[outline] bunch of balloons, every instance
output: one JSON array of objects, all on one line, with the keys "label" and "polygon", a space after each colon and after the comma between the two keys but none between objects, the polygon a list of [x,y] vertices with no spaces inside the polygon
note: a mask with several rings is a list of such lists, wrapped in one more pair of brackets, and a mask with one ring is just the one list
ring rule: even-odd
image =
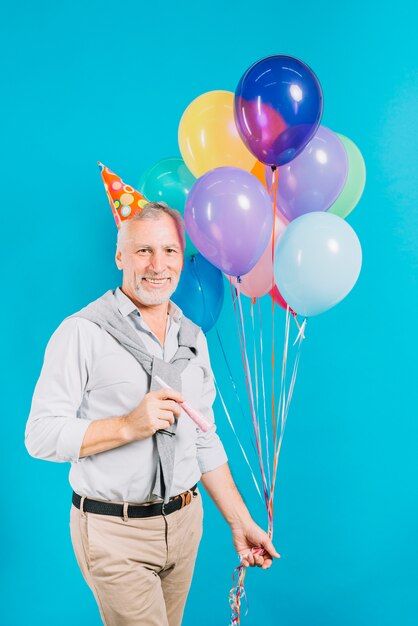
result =
[{"label": "bunch of balloons", "polygon": [[[354,209],[362,194],[365,183],[365,166],[360,152],[351,140],[320,125],[323,108],[323,93],[317,77],[305,63],[291,56],[273,55],[256,62],[242,75],[235,92],[213,91],[199,96],[186,109],[179,124],[178,137],[182,158],[163,159],[142,175],[139,188],[146,198],[163,201],[183,213],[188,235],[184,270],[173,298],[190,318],[207,331],[215,324],[222,308],[224,293],[223,272],[236,288],[234,300],[247,390],[269,526],[269,535],[273,535],[273,505],[278,459],[296,376],[306,319],[299,328],[297,352],[288,389],[286,383],[290,315],[308,317],[322,313],[339,303],[352,289],[359,275],[362,257],[360,243],[354,231],[344,218]],[[269,444],[267,421],[264,426],[265,442],[260,429],[260,418],[252,389],[256,389],[255,398],[262,397],[266,418],[264,376],[252,378],[246,346],[240,294],[256,300],[268,293],[275,303],[286,309],[285,334],[280,392],[277,406],[272,392],[272,438]],[[231,624],[240,624],[240,598],[244,596],[245,568],[240,565],[237,585],[230,592]],[[273,331],[271,379],[274,389],[274,335]],[[260,317],[260,361],[262,356]],[[257,362],[257,350],[254,346],[254,358]]]},{"label": "bunch of balloons", "polygon": [[[241,293],[251,298],[258,298],[269,293],[277,303],[307,317],[322,313],[342,300],[354,286],[361,268],[361,247],[356,234],[344,219],[354,209],[362,194],[365,183],[365,166],[361,153],[351,140],[320,125],[323,108],[323,96],[320,84],[313,71],[299,59],[283,55],[273,55],[256,62],[244,73],[234,93],[227,91],[212,91],[199,96],[186,109],[179,124],[178,137],[182,158],[165,158],[145,172],[140,182],[140,190],[146,197],[166,202],[183,213],[188,234],[184,278],[186,288],[180,284],[177,301],[206,331],[215,323],[221,309],[223,298],[222,272],[239,284]],[[205,266],[202,256],[212,265]]]}]

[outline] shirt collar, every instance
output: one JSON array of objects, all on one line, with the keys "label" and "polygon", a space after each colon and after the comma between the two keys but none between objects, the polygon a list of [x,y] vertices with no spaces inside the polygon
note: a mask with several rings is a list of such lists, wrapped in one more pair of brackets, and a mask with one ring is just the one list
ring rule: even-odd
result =
[{"label": "shirt collar", "polygon": [[[140,311],[128,296],[122,291],[120,287],[116,287],[118,288],[114,292],[114,294],[120,313],[125,317],[129,316],[131,313],[135,313],[141,316]],[[181,309],[174,302],[170,300],[168,307],[168,314],[174,321],[179,323],[183,314]]]}]

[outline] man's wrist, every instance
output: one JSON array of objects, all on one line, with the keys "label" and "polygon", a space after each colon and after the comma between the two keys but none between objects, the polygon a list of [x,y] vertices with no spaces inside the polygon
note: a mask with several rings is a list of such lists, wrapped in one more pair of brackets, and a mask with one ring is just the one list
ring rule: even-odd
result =
[{"label": "man's wrist", "polygon": [[224,512],[225,519],[231,528],[231,530],[238,530],[245,527],[253,521],[250,513],[235,485],[231,489],[228,495],[229,506]]},{"label": "man's wrist", "polygon": [[245,510],[234,512],[227,515],[225,519],[230,526],[232,531],[241,529],[245,527],[252,522],[252,518],[248,510],[245,506]]},{"label": "man's wrist", "polygon": [[202,474],[201,481],[204,487],[222,514],[232,531],[238,531],[248,526],[252,521],[251,516],[234,482],[228,466],[229,465],[225,464],[213,470]]},{"label": "man's wrist", "polygon": [[125,443],[129,443],[135,441],[135,438],[130,418],[130,414],[120,416],[121,427],[121,431],[122,437]]}]

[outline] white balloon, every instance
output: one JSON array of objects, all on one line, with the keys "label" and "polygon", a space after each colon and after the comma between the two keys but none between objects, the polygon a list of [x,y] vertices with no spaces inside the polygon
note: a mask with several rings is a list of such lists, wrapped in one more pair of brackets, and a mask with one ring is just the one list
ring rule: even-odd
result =
[{"label": "white balloon", "polygon": [[312,212],[301,216],[291,222],[277,241],[275,252],[275,281],[281,294],[291,308],[299,314],[308,317],[322,313],[339,303],[353,288],[358,278],[362,262],[362,252],[360,242],[353,228],[342,218],[326,212]]}]

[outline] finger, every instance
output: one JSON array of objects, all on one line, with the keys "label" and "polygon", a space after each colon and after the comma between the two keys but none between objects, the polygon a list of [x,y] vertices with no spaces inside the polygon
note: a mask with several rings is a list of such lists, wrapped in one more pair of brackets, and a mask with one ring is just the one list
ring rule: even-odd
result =
[{"label": "finger", "polygon": [[276,558],[280,558],[280,555],[276,550],[270,539],[266,538],[262,543],[262,544],[264,548],[267,552],[270,555]]},{"label": "finger", "polygon": [[239,557],[242,565],[246,567],[248,567],[251,565],[250,562],[250,558],[254,557],[253,556],[251,551],[245,553],[239,554]]},{"label": "finger", "polygon": [[162,419],[158,421],[158,423],[154,426],[155,430],[155,431],[160,430],[166,429],[170,427],[171,425],[171,423]]},{"label": "finger", "polygon": [[182,394],[179,392],[173,389],[166,388],[162,388],[154,392],[150,392],[152,393],[158,398],[162,400],[173,400],[177,402],[184,402],[184,398]]},{"label": "finger", "polygon": [[181,408],[177,402],[170,400],[163,400],[161,403],[161,409],[164,410],[168,410],[175,414],[177,417],[180,416],[181,412]]},{"label": "finger", "polygon": [[160,410],[157,416],[159,420],[162,420],[166,422],[169,422],[170,425],[174,424],[175,420],[173,413],[170,411]]},{"label": "finger", "polygon": [[263,565],[264,561],[264,557],[260,554],[255,554],[254,557],[255,564],[259,567],[260,567]]},{"label": "finger", "polygon": [[272,560],[269,558],[265,558],[264,561],[263,566],[262,564],[262,569],[268,569],[270,568],[272,564]]}]

